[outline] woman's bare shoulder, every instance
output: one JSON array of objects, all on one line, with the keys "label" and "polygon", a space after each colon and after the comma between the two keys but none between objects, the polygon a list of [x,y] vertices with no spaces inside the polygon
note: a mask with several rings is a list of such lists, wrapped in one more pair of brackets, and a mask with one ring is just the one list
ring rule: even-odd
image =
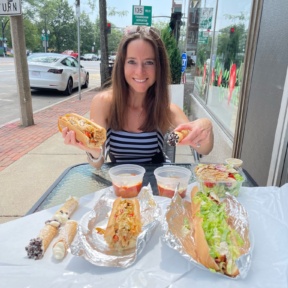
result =
[{"label": "woman's bare shoulder", "polygon": [[103,103],[109,104],[107,103],[110,103],[111,105],[112,99],[112,91],[110,90],[104,90],[106,91],[101,91],[96,94],[93,98],[92,103],[95,102],[99,103],[97,102],[101,101]]}]

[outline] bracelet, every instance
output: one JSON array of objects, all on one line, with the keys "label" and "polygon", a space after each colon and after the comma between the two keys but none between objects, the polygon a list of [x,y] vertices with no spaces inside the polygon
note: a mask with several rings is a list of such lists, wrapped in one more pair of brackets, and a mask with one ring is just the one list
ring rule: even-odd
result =
[{"label": "bracelet", "polygon": [[103,150],[101,146],[101,152],[98,158],[95,159],[91,153],[87,152],[86,153],[89,161],[91,161],[93,163],[98,163],[103,157]]}]

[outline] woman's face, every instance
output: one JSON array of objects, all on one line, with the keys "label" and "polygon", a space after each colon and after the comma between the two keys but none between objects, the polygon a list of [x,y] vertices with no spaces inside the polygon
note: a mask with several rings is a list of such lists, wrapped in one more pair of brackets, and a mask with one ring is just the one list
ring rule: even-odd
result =
[{"label": "woman's face", "polygon": [[140,93],[146,93],[149,87],[150,87],[155,83],[156,77],[156,67],[155,54],[152,45],[148,42],[141,39],[137,39],[130,42],[127,47],[127,53],[125,61],[124,68],[125,78],[130,87],[133,92]]}]

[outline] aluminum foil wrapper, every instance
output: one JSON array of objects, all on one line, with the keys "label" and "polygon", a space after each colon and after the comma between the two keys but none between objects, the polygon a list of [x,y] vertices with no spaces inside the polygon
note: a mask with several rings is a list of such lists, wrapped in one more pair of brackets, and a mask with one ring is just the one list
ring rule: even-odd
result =
[{"label": "aluminum foil wrapper", "polygon": [[78,256],[82,257],[91,263],[98,266],[115,267],[127,268],[134,263],[137,257],[143,250],[146,244],[151,237],[153,232],[160,220],[161,214],[161,210],[155,201],[153,195],[150,184],[142,188],[138,196],[140,207],[142,226],[142,231],[137,240],[136,247],[122,251],[119,251],[109,248],[103,236],[96,231],[95,227],[106,229],[109,217],[112,209],[113,203],[117,197],[115,195],[111,188],[99,198],[92,210],[83,216],[79,223],[77,234],[73,243],[70,248],[72,254]]},{"label": "aluminum foil wrapper", "polygon": [[[169,205],[161,222],[162,234],[162,239],[168,246],[177,251],[185,258],[200,268],[205,270],[212,271],[197,261],[197,248],[194,241],[193,234],[192,214],[191,203],[188,201],[180,197],[179,193],[176,193],[172,199],[170,205]],[[253,245],[253,238],[251,232],[249,229],[248,215],[244,207],[238,202],[236,198],[228,193],[226,193],[226,197],[222,202],[226,202],[226,212],[229,216],[228,221],[232,228],[236,230],[245,241],[245,243],[241,252],[243,253],[236,262],[239,270],[239,275],[233,278],[219,272],[212,272],[227,278],[232,279],[245,278],[251,265],[251,257]]]}]

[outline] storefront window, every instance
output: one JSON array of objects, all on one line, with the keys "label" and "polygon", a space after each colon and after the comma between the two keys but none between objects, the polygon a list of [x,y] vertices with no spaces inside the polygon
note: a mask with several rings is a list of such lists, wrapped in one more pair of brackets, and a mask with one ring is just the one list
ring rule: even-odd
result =
[{"label": "storefront window", "polygon": [[233,136],[235,131],[236,119],[240,94],[240,90],[243,76],[243,66],[248,27],[249,23],[252,0],[234,1],[222,0],[216,1],[199,1],[197,6],[191,10],[197,10],[199,15],[198,32],[198,38],[196,52],[196,59],[194,85],[193,94],[201,99],[229,133]]}]

